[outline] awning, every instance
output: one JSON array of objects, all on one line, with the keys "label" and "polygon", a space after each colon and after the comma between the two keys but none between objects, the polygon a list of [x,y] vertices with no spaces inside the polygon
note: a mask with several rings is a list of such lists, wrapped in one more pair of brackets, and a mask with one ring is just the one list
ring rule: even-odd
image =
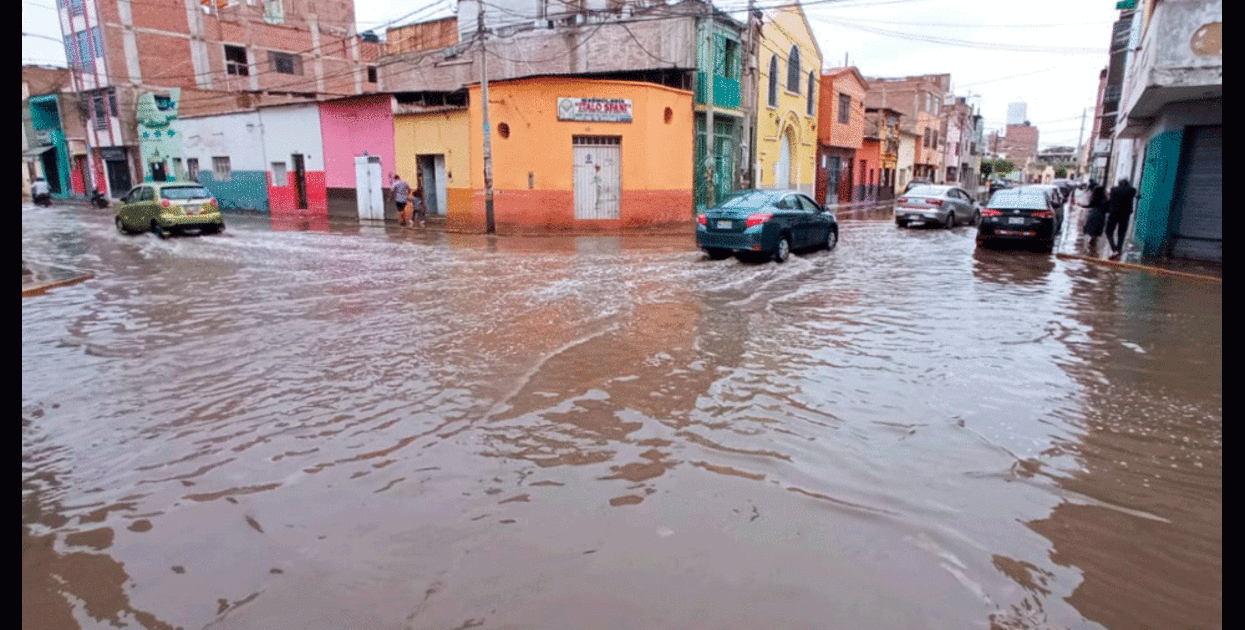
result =
[{"label": "awning", "polygon": [[54,148],[55,147],[49,146],[40,147],[28,150],[23,153],[23,158],[35,158],[41,156],[45,152]]}]

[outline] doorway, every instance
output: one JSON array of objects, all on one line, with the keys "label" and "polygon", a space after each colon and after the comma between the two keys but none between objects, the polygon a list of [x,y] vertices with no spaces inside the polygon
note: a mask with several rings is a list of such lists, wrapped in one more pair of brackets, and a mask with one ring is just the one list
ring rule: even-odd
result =
[{"label": "doorway", "polygon": [[384,192],[381,176],[382,170],[379,156],[355,156],[357,209],[359,220],[370,220],[383,221],[385,217]]},{"label": "doorway", "polygon": [[791,187],[791,153],[792,149],[790,136],[792,136],[788,127],[781,135],[778,160],[775,169],[775,185],[777,189],[787,189]]},{"label": "doorway", "polygon": [[444,154],[426,154],[417,156],[418,176],[417,187],[422,188],[424,205],[428,215],[445,215],[446,183]]},{"label": "doorway", "polygon": [[291,154],[291,161],[294,172],[295,198],[297,209],[308,209],[306,179],[304,154]]},{"label": "doorway", "polygon": [[620,136],[573,136],[574,218],[593,220],[620,218]]},{"label": "doorway", "polygon": [[119,197],[129,191],[132,186],[132,182],[127,162],[123,160],[106,160],[105,162],[110,191],[114,197]]}]

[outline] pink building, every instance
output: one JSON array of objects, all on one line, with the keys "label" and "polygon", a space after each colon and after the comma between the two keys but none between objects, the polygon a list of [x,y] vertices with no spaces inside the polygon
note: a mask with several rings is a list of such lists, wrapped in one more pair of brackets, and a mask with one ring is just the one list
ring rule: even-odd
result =
[{"label": "pink building", "polygon": [[[323,142],[325,182],[328,216],[365,219],[398,218],[393,204],[382,203],[378,209],[376,199],[385,199],[395,166],[393,100],[389,94],[349,97],[321,102],[319,106],[320,126]],[[412,181],[413,173],[402,174],[408,182]]]}]

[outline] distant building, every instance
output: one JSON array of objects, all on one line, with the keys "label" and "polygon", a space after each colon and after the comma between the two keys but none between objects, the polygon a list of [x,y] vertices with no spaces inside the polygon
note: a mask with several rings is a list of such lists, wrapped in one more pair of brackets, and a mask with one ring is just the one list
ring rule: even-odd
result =
[{"label": "distant building", "polygon": [[354,28],[355,14],[352,0],[324,3],[311,0],[267,0],[240,2],[204,0],[181,3],[135,2],[124,0],[62,0],[56,4],[74,89],[82,95],[87,129],[84,146],[71,148],[74,177],[115,197],[124,194],[136,181],[186,177],[186,170],[177,148],[179,116],[248,110],[258,105],[354,94],[376,90],[375,71],[368,67],[379,51],[379,43],[361,41]]},{"label": "distant building", "polygon": [[940,117],[943,101],[950,89],[950,74],[934,74],[899,78],[868,78],[869,86],[866,102],[868,108],[888,108],[901,112],[900,130],[914,132],[921,136],[921,143],[916,147],[912,177],[938,181],[943,171],[943,153],[941,149],[941,128]]},{"label": "distant building", "polygon": [[865,103],[868,85],[855,66],[826,70],[821,73],[819,113],[817,124],[819,151],[817,167],[818,177],[815,198],[821,204],[852,202],[855,188],[854,164],[863,142],[865,125]]}]

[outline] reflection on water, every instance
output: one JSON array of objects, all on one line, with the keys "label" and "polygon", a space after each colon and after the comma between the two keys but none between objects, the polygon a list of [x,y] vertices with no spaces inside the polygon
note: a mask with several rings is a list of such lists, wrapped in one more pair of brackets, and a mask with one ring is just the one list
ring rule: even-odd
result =
[{"label": "reflection on water", "polygon": [[821,627],[950,628],[1221,627],[1221,298],[1217,287],[1094,267],[1030,252],[977,250],[971,229],[898,231],[890,221],[845,220],[840,248],[793,257],[786,265],[707,261],[682,237],[499,238],[372,227],[275,229],[264,220],[240,218],[220,237],[169,240],[117,235],[102,217],[25,214],[24,248],[37,247],[39,233],[76,234],[77,243],[28,254],[51,264],[86,266],[96,280],[23,302],[23,614],[30,627],[351,627],[690,628]]}]

